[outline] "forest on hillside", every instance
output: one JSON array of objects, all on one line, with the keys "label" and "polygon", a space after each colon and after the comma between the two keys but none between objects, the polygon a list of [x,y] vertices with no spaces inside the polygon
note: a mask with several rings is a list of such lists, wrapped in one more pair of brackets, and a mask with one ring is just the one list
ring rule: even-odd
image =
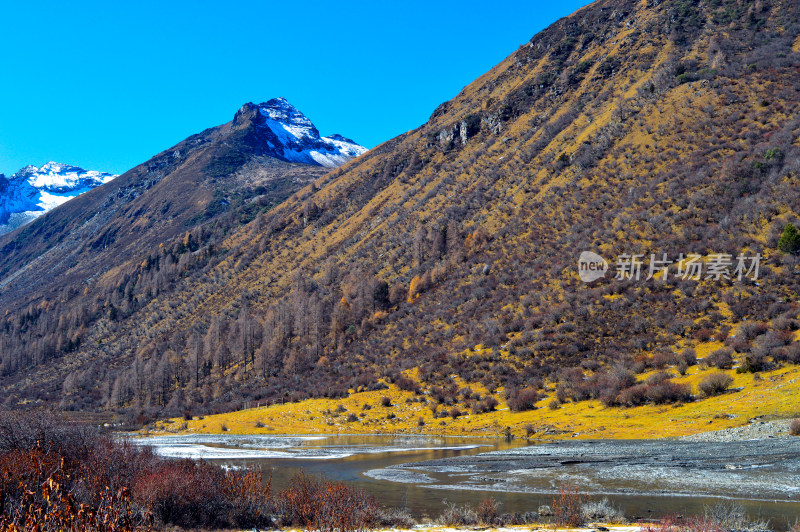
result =
[{"label": "forest on hillside", "polygon": [[[226,206],[225,213],[86,283],[72,283],[0,317],[0,370],[8,408],[29,400],[57,404],[65,410],[109,410],[134,424],[162,416],[194,415],[238,409],[248,404],[340,396],[397,383],[446,405],[460,404],[480,413],[486,398],[456,384],[454,378],[504,392],[509,403],[523,409],[547,392],[556,404],[595,398],[613,407],[691,401],[691,393],[670,379],[697,362],[694,347],[713,340],[724,344],[705,365],[759,372],[800,361],[797,255],[777,246],[786,226],[800,220],[800,120],[796,115],[800,66],[800,7],[792,1],[717,0],[701,4],[683,0],[649,3],[602,0],[551,26],[437,110],[425,125],[386,143],[291,195],[285,202],[256,209],[247,194]],[[681,279],[675,263],[666,282],[605,279],[586,285],[577,276],[576,259],[582,250],[595,250],[608,258],[630,253],[762,254],[760,279]],[[642,383],[635,376],[654,369],[664,372]],[[418,367],[418,381],[407,378]]]}]

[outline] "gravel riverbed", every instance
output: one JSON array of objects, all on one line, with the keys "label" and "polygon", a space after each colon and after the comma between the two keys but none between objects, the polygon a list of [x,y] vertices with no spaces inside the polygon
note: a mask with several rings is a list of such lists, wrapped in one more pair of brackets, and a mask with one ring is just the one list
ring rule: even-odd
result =
[{"label": "gravel riverbed", "polygon": [[800,501],[800,438],[786,435],[788,422],[756,422],[746,426],[680,439],[645,440],[607,440],[561,441],[480,454],[419,462],[370,471],[367,475],[397,482],[418,482],[426,476],[428,487],[452,488],[540,493],[551,493],[561,485],[570,484],[592,493],[723,497],[755,500]]}]

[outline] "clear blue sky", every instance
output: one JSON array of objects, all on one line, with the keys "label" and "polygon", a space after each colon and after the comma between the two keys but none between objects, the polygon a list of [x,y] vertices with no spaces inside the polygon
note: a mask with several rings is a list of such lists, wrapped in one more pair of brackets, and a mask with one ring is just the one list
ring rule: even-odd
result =
[{"label": "clear blue sky", "polygon": [[27,164],[39,165],[52,160],[119,174],[198,131],[229,121],[241,104],[283,96],[307,115],[323,134],[341,133],[370,148],[425,122],[437,105],[447,100],[549,24],[586,4],[588,0],[488,2],[455,1],[359,2],[329,0],[324,2],[252,2],[198,0],[173,2],[40,2],[2,1],[0,19],[0,172],[10,174]]}]

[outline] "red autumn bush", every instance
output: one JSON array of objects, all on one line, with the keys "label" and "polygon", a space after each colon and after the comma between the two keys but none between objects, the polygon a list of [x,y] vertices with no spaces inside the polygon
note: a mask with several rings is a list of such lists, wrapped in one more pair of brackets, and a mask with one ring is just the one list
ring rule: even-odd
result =
[{"label": "red autumn bush", "polygon": [[557,526],[570,527],[578,527],[582,525],[584,521],[583,512],[583,505],[586,500],[585,496],[579,493],[575,487],[570,485],[559,488],[559,492],[552,502],[552,508],[554,516],[554,522]]},{"label": "red autumn bush", "polygon": [[0,530],[107,530],[126,531],[175,526],[186,528],[265,528],[274,526],[273,517],[282,525],[316,529],[323,532],[338,530],[343,532],[371,528],[382,514],[374,500],[362,491],[337,482],[330,482],[303,474],[297,475],[287,489],[273,497],[270,482],[257,470],[227,471],[206,462],[161,460],[147,448],[104,437],[96,431],[64,424],[49,417],[32,415],[25,420],[15,415],[0,414]]},{"label": "red autumn bush", "polygon": [[292,478],[288,488],[280,492],[276,499],[276,510],[279,517],[281,526],[297,526],[305,529],[310,528],[325,532],[336,530],[343,532],[367,529],[374,524],[378,511],[378,507],[374,500],[362,491],[337,482],[330,482],[315,478],[300,472]]},{"label": "red autumn bush", "polygon": [[0,417],[0,530],[32,529],[51,530],[135,530],[147,528],[154,524],[190,527],[247,527],[271,525],[270,510],[274,502],[270,496],[270,483],[263,481],[261,473],[253,470],[230,472],[206,463],[161,460],[148,449],[108,438],[87,427],[66,424],[52,417],[31,413],[25,415],[2,413]]},{"label": "red autumn bush", "polygon": [[135,481],[133,495],[135,501],[152,512],[159,522],[185,527],[197,527],[256,526],[270,524],[267,511],[269,500],[268,488],[262,487],[260,475],[253,471],[225,471],[218,467],[203,462],[183,461],[163,461]]}]

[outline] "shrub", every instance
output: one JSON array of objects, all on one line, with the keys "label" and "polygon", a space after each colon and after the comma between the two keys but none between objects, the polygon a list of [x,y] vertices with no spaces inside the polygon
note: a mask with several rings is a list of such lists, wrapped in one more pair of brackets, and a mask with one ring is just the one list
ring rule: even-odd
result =
[{"label": "shrub", "polygon": [[659,369],[663,369],[669,365],[672,365],[676,363],[677,359],[676,355],[671,352],[662,351],[652,356],[650,360],[650,365],[654,368]]},{"label": "shrub", "polygon": [[304,473],[299,473],[292,478],[288,488],[278,494],[276,502],[277,513],[280,517],[280,525],[301,527],[305,529],[311,528],[323,532],[338,530],[343,532],[367,529],[374,525],[378,511],[378,507],[374,500],[362,491],[337,482],[331,482],[312,477]]},{"label": "shrub", "polygon": [[516,412],[534,409],[535,408],[535,404],[540,398],[537,390],[530,387],[528,387],[521,390],[510,390],[507,395],[507,402],[511,411]]},{"label": "shrub", "polygon": [[593,521],[607,523],[626,523],[627,520],[621,510],[612,506],[607,497],[599,501],[589,501],[583,504],[581,510],[584,521]]},{"label": "shrub", "polygon": [[719,372],[705,376],[698,384],[698,388],[704,395],[708,397],[724,393],[730,386],[733,382],[733,379],[727,374]]},{"label": "shrub", "polygon": [[719,369],[730,369],[733,364],[732,350],[729,347],[716,350],[707,356],[703,361],[709,367],[713,366]]},{"label": "shrub", "polygon": [[[12,439],[0,436],[0,529],[81,530],[133,530],[152,526],[215,527],[235,528],[270,526],[270,483],[263,484],[260,471],[228,471],[204,462],[160,460],[150,449],[104,438],[96,431],[65,424],[50,417],[26,414],[0,414],[0,435],[5,436],[9,421],[19,422],[19,429]],[[38,435],[40,443],[28,439]],[[4,513],[7,508],[16,508],[12,513]]]},{"label": "shrub", "polygon": [[794,418],[789,424],[789,433],[794,436],[800,436],[800,419]]},{"label": "shrub", "polygon": [[376,520],[376,524],[383,528],[404,529],[411,529],[417,524],[407,508],[397,509],[399,508],[386,508],[382,507],[379,511]]},{"label": "shrub", "polygon": [[643,384],[638,384],[622,391],[619,396],[619,402],[624,405],[629,406],[636,406],[644,404],[647,402],[647,385]]},{"label": "shrub", "polygon": [[713,331],[707,328],[702,328],[694,333],[693,338],[699,342],[705,342],[711,339],[712,335],[713,335]]},{"label": "shrub", "polygon": [[698,363],[697,362],[696,353],[694,349],[690,348],[686,348],[681,352],[680,357],[686,364],[688,366],[692,366]]},{"label": "shrub", "polygon": [[585,383],[586,388],[591,397],[599,399],[606,406],[612,406],[618,404],[618,397],[621,391],[632,386],[637,382],[634,374],[628,370],[621,368],[617,368],[607,372],[595,373],[590,380]]},{"label": "shrub", "polygon": [[632,386],[623,390],[619,395],[619,403],[630,407],[642,405],[651,402],[657,404],[673,403],[692,400],[690,387],[685,384],[676,383],[670,379],[668,374],[661,372],[650,377],[646,382]]},{"label": "shrub", "polygon": [[396,385],[402,390],[408,391],[419,394],[421,390],[420,384],[412,379],[411,379],[402,375],[395,380]]},{"label": "shrub", "polygon": [[788,362],[794,364],[800,363],[800,342],[793,342],[787,346],[773,351],[773,360],[781,362]]},{"label": "shrub", "polygon": [[693,530],[722,530],[724,531],[743,530],[757,531],[770,530],[771,528],[767,522],[755,522],[750,520],[743,507],[738,503],[730,501],[704,507],[704,516],[700,519],[690,525]]},{"label": "shrub", "polygon": [[391,407],[392,403],[390,398],[386,396],[382,396],[380,402],[382,407]]},{"label": "shrub", "polygon": [[[149,509],[160,523],[185,527],[216,527],[246,525],[261,512],[263,516],[262,522],[269,523],[266,512],[258,510],[258,499],[263,505],[267,499],[259,491],[262,477],[254,472],[243,473],[231,471],[227,472],[218,467],[203,462],[183,461],[164,461],[136,481],[133,487],[133,500]],[[252,504],[245,504],[243,509],[237,499],[237,491],[242,489],[247,484]]]},{"label": "shrub", "polygon": [[689,385],[676,383],[668,378],[655,384],[648,384],[646,393],[649,400],[656,404],[660,404],[690,401],[692,398]]},{"label": "shrub", "polygon": [[766,356],[766,353],[760,350],[756,350],[746,354],[742,358],[741,364],[737,369],[737,373],[755,373],[768,369],[768,364]]},{"label": "shrub", "polygon": [[534,426],[530,424],[526,424],[524,427],[526,436],[528,439],[536,433],[536,430]]},{"label": "shrub", "polygon": [[499,516],[499,511],[501,504],[500,502],[493,498],[481,500],[477,507],[477,517],[480,524],[485,525],[491,525],[495,523]]},{"label": "shrub", "polygon": [[557,526],[572,527],[578,527],[584,524],[584,518],[582,509],[585,502],[585,497],[581,494],[572,486],[560,487],[558,495],[553,499],[551,507],[553,512],[554,522]]},{"label": "shrub", "polygon": [[474,413],[481,413],[490,412],[495,410],[499,403],[493,396],[488,396],[483,399],[479,401],[474,404],[472,409]]},{"label": "shrub", "polygon": [[458,506],[454,503],[444,500],[445,509],[442,514],[438,517],[437,522],[442,525],[451,526],[472,526],[478,524],[478,516],[468,503],[462,506]]}]

